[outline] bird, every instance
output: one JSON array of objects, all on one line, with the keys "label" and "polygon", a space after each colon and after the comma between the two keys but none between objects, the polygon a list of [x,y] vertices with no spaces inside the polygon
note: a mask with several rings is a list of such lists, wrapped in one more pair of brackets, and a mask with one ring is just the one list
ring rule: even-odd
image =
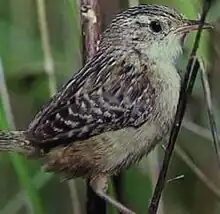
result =
[{"label": "bird", "polygon": [[[25,130],[21,131],[0,131],[0,151],[10,151],[20,153],[28,157],[41,160],[45,171],[56,173],[70,179],[80,177],[89,180],[91,186],[98,196],[104,199],[122,212],[128,214],[135,213],[106,193],[108,186],[108,178],[135,163],[150,152],[169,135],[176,111],[179,98],[181,83],[181,75],[176,65],[178,59],[182,54],[185,38],[191,32],[197,30],[200,24],[199,20],[190,20],[175,9],[164,5],[144,4],[129,8],[118,13],[100,37],[97,51],[79,71],[74,73],[70,79],[41,109]],[[211,24],[206,23],[201,27],[205,29],[211,28]]]}]

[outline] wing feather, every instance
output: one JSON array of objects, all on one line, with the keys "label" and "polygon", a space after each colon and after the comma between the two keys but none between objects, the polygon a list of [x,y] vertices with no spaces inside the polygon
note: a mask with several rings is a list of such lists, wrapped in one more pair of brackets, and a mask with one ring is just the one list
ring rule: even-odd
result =
[{"label": "wing feather", "polygon": [[136,66],[127,62],[125,58],[120,61],[116,60],[110,55],[104,55],[98,52],[93,59],[89,62],[77,73],[73,77],[48,103],[37,115],[29,127],[27,135],[40,145],[48,147],[53,147],[57,142],[57,145],[64,144],[78,140],[82,140],[107,131],[120,129],[129,126],[137,127],[147,120],[155,101],[155,96],[154,89],[150,83],[147,76],[146,67],[141,70]]}]

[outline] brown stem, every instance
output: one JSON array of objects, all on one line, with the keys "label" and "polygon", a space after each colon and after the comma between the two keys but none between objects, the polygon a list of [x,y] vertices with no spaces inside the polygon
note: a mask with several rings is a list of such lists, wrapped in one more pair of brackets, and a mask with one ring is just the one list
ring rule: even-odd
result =
[{"label": "brown stem", "polygon": [[[92,58],[95,53],[97,49],[97,44],[101,30],[100,15],[100,4],[99,0],[81,0],[80,11],[81,9],[81,24],[82,32],[83,44],[82,42],[83,48],[82,52],[83,60],[83,64],[85,64],[88,60]],[[95,194],[89,184],[89,179],[87,182],[87,197],[86,210],[87,214],[105,214],[106,212],[106,205],[105,201]]]},{"label": "brown stem", "polygon": [[96,51],[97,47],[97,44],[101,30],[100,13],[100,5],[99,0],[82,0],[81,3],[81,24],[82,28],[83,46],[83,62],[85,65],[85,62],[93,56]]},{"label": "brown stem", "polygon": [[180,93],[180,97],[174,122],[171,132],[168,145],[167,146],[164,158],[162,167],[160,171],[158,179],[148,210],[148,214],[156,214],[161,196],[166,182],[166,177],[169,165],[174,148],[175,144],[180,128],[183,119],[184,113],[186,108],[187,100],[192,91],[195,81],[196,76],[199,69],[199,63],[195,56],[198,48],[201,34],[202,26],[204,23],[206,17],[211,5],[212,1],[210,0],[204,0],[202,14],[201,13],[200,23],[201,21],[195,40],[190,56],[190,58],[187,65],[186,72]]}]

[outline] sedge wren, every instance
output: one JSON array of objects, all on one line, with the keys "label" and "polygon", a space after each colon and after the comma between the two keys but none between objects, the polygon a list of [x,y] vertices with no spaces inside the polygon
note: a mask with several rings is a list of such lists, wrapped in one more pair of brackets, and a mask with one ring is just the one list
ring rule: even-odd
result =
[{"label": "sedge wren", "polygon": [[[41,159],[46,170],[64,175],[68,178],[82,177],[89,179],[92,187],[96,193],[124,213],[134,213],[106,194],[108,177],[138,161],[143,155],[147,154],[163,139],[168,135],[176,112],[180,89],[180,76],[176,68],[175,63],[182,51],[183,40],[189,32],[198,29],[199,21],[186,19],[177,11],[165,6],[147,4],[130,8],[118,14],[101,36],[97,52],[58,92],[40,111],[25,131],[0,131],[0,150],[17,152]],[[210,24],[204,24],[203,28],[211,28]]]}]

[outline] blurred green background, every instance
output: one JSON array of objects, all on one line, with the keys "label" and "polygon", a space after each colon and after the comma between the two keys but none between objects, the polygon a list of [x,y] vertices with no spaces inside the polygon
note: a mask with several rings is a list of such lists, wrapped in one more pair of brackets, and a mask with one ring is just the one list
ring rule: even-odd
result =
[{"label": "blurred green background", "polygon": [[[54,80],[47,72],[53,69],[58,88],[75,72],[80,68],[82,63],[81,48],[81,31],[79,21],[78,1],[71,0],[15,0],[0,0],[0,53],[1,63],[0,72],[4,73],[8,94],[4,90],[3,83],[4,77],[0,74],[0,93],[1,97],[0,110],[0,129],[11,129],[15,125],[18,130],[26,127],[35,114],[48,99],[53,89]],[[197,79],[193,94],[189,103],[185,120],[169,170],[168,178],[172,180],[167,183],[158,214],[214,214],[220,213],[220,174],[216,163],[216,159],[211,138],[203,91],[199,75]],[[51,174],[43,173],[40,169],[40,162],[32,160],[27,161],[20,155],[0,153],[0,214],[30,213],[39,214],[56,214],[60,213],[73,214],[85,214],[85,193],[84,182],[80,179],[69,182],[61,182],[59,177]],[[162,160],[164,152],[159,145],[156,150],[146,158],[137,166],[131,168],[123,173],[124,196],[126,204],[139,214],[147,213],[147,208]],[[216,28],[214,32],[204,34],[199,51],[199,55],[204,57],[212,92],[216,121],[220,130],[220,98],[219,94],[220,88],[220,75],[219,71],[220,65],[219,57],[220,51],[220,25],[218,21],[220,17],[220,0],[216,0],[209,13],[208,20],[215,22]],[[133,4],[142,3],[157,3],[169,5],[177,8],[189,18],[197,18],[201,8],[201,0],[169,0],[154,1],[100,0],[102,25],[104,29],[115,13]],[[38,12],[43,1],[45,5],[47,24],[46,28],[49,36],[49,42],[53,60],[51,65],[50,55],[45,54],[43,47],[45,48],[42,38],[42,14]],[[185,69],[187,58],[192,46],[193,36],[191,35],[184,50],[184,55],[180,61],[179,66],[181,70]],[[11,113],[9,106],[5,106],[7,99],[6,93],[10,99]],[[110,206],[109,213],[117,213]],[[183,178],[175,180],[175,178],[183,175]]]}]

